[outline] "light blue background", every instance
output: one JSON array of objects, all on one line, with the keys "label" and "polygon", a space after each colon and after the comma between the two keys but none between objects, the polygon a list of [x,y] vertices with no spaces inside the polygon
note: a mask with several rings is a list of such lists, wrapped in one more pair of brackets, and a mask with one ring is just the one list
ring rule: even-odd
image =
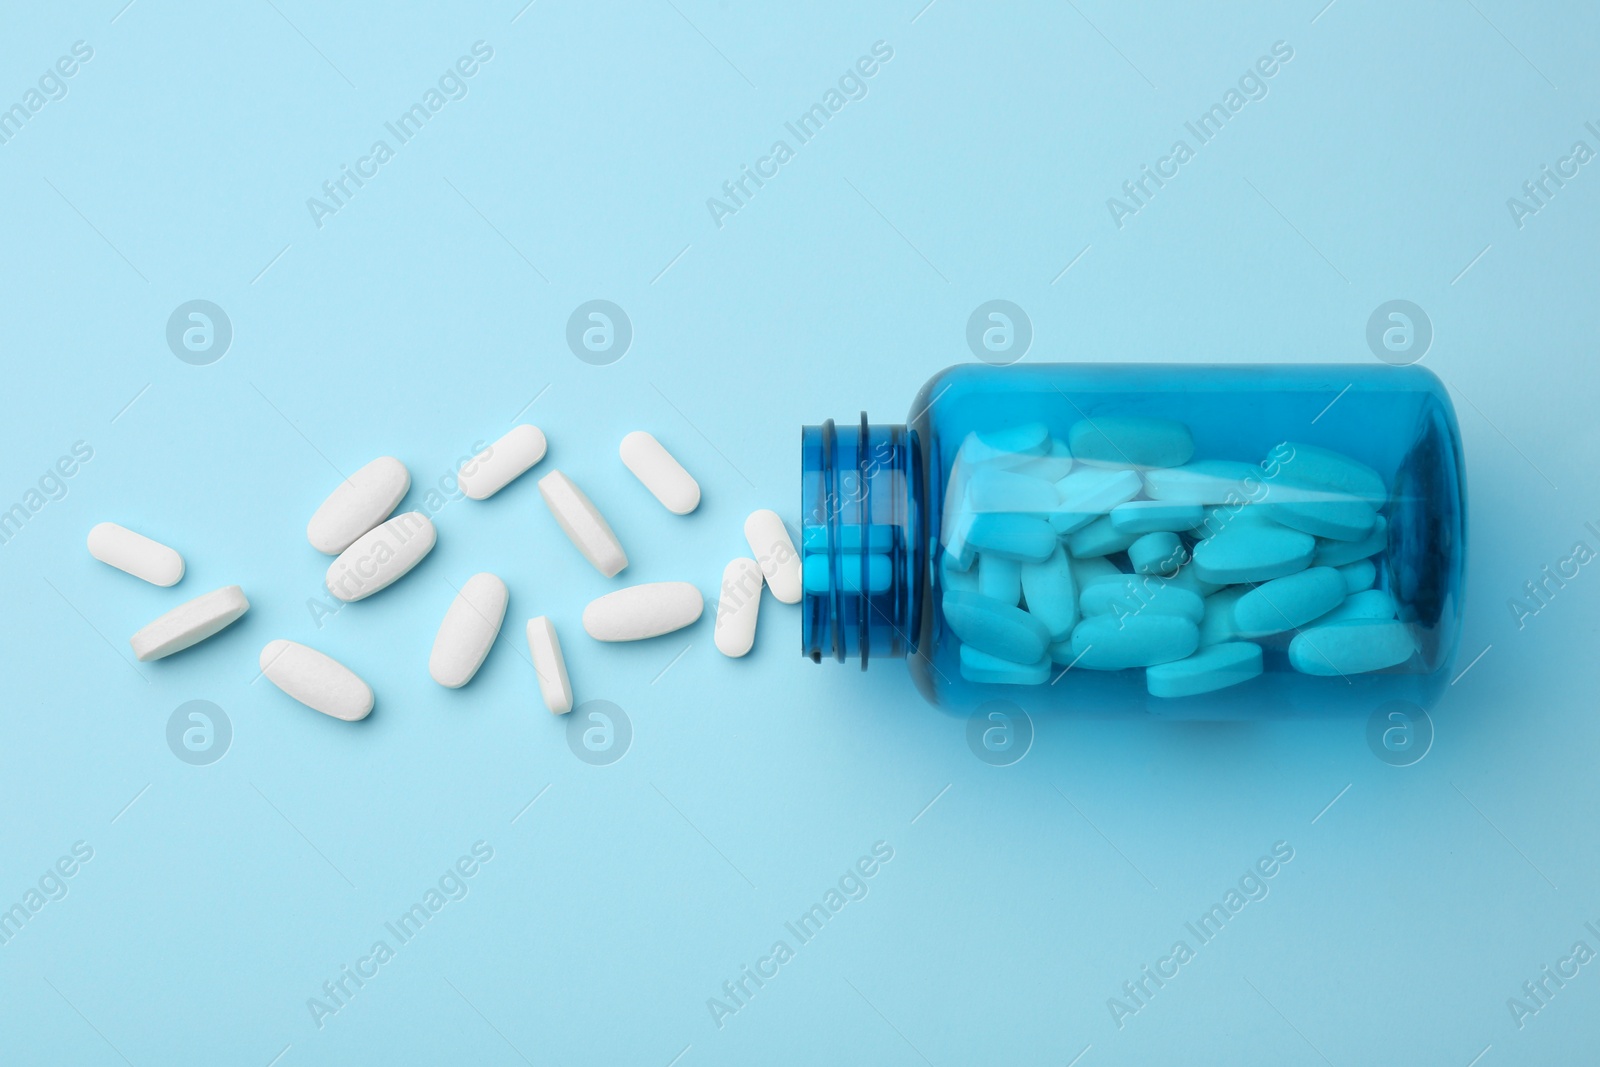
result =
[{"label": "light blue background", "polygon": [[[1598,549],[1595,248],[1600,172],[1592,162],[1519,230],[1505,201],[1600,121],[1599,13],[1579,3],[1185,5],[909,3],[791,7],[709,0],[363,5],[111,1],[9,9],[0,32],[0,105],[10,105],[80,39],[95,55],[1,150],[4,413],[0,420],[0,508],[12,505],[79,439],[95,454],[0,552],[5,709],[0,754],[0,904],[10,905],[79,840],[95,855],[0,952],[0,1061],[85,1064],[544,1063],[724,1064],[1573,1063],[1591,1058],[1600,1029],[1600,963],[1591,963],[1519,1030],[1505,1003],[1600,923],[1595,675],[1600,576],[1587,567],[1519,630],[1506,602],[1583,540]],[[1436,711],[1432,751],[1404,769],[1375,759],[1359,721],[1220,727],[1044,720],[1025,759],[1000,769],[973,758],[961,722],[925,707],[898,664],[812,666],[798,655],[798,611],[767,600],[755,653],[735,663],[713,650],[709,623],[635,647],[600,647],[580,633],[581,605],[613,586],[576,557],[524,479],[487,504],[455,499],[438,514],[439,548],[397,587],[317,623],[308,609],[327,563],[304,542],[305,519],[343,473],[387,452],[413,471],[412,506],[473,446],[525,418],[550,435],[548,459],[591,491],[631,553],[627,580],[691,579],[711,596],[753,507],[796,517],[798,426],[830,416],[896,421],[925,377],[964,359],[967,315],[992,297],[1021,304],[1036,330],[1028,360],[1367,361],[1366,318],[1391,297],[1418,302],[1437,330],[1425,363],[1452,387],[1468,452],[1472,545],[1461,677]],[[610,767],[581,763],[538,700],[521,626],[543,612],[561,628],[578,698],[614,701],[633,722],[632,750]],[[311,643],[356,668],[378,691],[377,712],[355,727],[317,716],[255,679],[258,649],[277,636]],[[468,689],[441,691],[424,665],[452,588],[480,569],[502,574],[513,593],[505,633]],[[867,88],[720,229],[705,204],[880,39],[895,51]],[[1280,39],[1295,58],[1121,230],[1105,204]],[[338,214],[315,226],[305,204],[479,39],[495,56]],[[705,1006],[879,840],[895,850],[869,886],[720,1030]],[[1120,1030],[1106,1005],[1279,840],[1294,860]],[[320,1030],[306,1004],[480,839],[495,857]],[[169,661],[134,665],[126,636],[177,602],[229,582],[245,587],[253,610],[225,634]],[[653,430],[702,481],[705,503],[688,519],[668,517],[620,467],[615,445],[634,428]],[[190,561],[181,586],[155,590],[89,559],[83,535],[109,518],[173,543]],[[593,297],[625,307],[636,337],[620,363],[591,367],[566,348],[568,314]],[[168,314],[196,297],[225,307],[236,337],[220,363],[191,367],[166,348]],[[235,730],[224,759],[193,768],[167,749],[166,719],[191,698],[217,702]]]}]

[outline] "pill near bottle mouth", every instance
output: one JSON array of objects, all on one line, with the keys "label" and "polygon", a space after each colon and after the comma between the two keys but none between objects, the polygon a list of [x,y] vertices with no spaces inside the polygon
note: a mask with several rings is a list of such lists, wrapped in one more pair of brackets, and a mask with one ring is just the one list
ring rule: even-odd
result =
[{"label": "pill near bottle mouth", "polygon": [[388,518],[409,490],[411,482],[409,471],[401,461],[391,456],[382,456],[364,465],[339,484],[316,510],[307,524],[307,537],[312,547],[328,555],[338,555],[362,536]]},{"label": "pill near bottle mouth", "polygon": [[366,718],[374,708],[375,696],[369,685],[345,665],[322,652],[293,641],[278,639],[268,643],[260,653],[259,664],[262,675],[288,696],[314,710],[343,721],[357,721]]},{"label": "pill near bottle mouth", "polygon": [[90,553],[97,560],[156,586],[169,587],[180,581],[186,571],[182,555],[168,546],[113,522],[102,522],[91,528],[87,538],[87,546]]},{"label": "pill near bottle mouth", "polygon": [[165,613],[135,633],[129,641],[138,661],[145,662],[163,658],[188,648],[218,633],[242,617],[251,606],[240,586],[230,585],[199,596]]}]

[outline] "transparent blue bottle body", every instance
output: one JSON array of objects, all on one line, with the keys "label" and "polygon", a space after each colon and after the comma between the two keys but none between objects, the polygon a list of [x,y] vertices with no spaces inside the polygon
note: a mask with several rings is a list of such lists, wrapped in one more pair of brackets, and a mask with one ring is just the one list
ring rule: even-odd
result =
[{"label": "transparent blue bottle body", "polygon": [[[804,427],[802,438],[803,651],[815,661],[904,659],[920,692],[936,705],[960,714],[1001,698],[1032,712],[1226,719],[1372,712],[1394,700],[1430,708],[1448,683],[1459,639],[1465,554],[1463,450],[1453,407],[1438,378],[1421,368],[1380,365],[1168,365],[1048,364],[1005,367],[963,365],[944,370],[922,387],[904,424],[873,424],[866,419]],[[1187,582],[1206,610],[1232,620],[1220,602],[1261,589],[1273,608],[1290,588],[1265,578],[1218,584],[1216,572],[1190,566],[1218,520],[1287,515],[1267,509],[1310,494],[1321,508],[1358,509],[1326,486],[1283,474],[1273,458],[1334,454],[1382,480],[1362,494],[1378,522],[1363,536],[1316,526],[1314,561],[1290,569],[1337,564],[1354,588],[1337,608],[1393,603],[1389,637],[1403,631],[1406,645],[1375,667],[1342,651],[1351,636],[1324,614],[1269,633],[1230,638],[1260,647],[1239,649],[1257,673],[1229,685],[1201,671],[1203,693],[1186,691],[1185,672],[1203,661],[1161,667],[1207,651],[1188,644],[1183,624],[1157,627],[1182,634],[1158,664],[1091,667],[1097,653],[1073,660],[1073,636],[1051,643],[1047,678],[1038,663],[1014,664],[968,650],[949,617],[989,558],[962,541],[974,461],[1051,480],[1062,470],[1130,470],[1148,487],[1169,468],[1150,456],[1067,457],[1074,436],[1088,450],[1136,420],[1186,427],[1193,449],[1180,468],[1217,461],[1258,465],[1261,485],[1246,478],[1242,503],[1206,503],[1207,526],[1170,532],[1182,565],[1157,572],[1160,582]],[[1159,608],[1137,587],[1130,611],[1114,607],[1116,616],[1165,613],[1190,595],[1163,589]],[[983,518],[997,528],[1038,535],[1038,510]],[[1009,563],[994,563],[981,592],[1010,600]],[[1070,558],[1076,513],[1052,516],[1062,553]],[[1104,581],[1104,566],[1071,558],[1080,602],[1091,568]],[[1353,543],[1374,544],[1366,566],[1341,563]],[[1129,550],[1094,557],[1124,573],[1135,569]],[[1017,598],[1017,609],[1043,619],[1048,606],[1043,596]]]}]

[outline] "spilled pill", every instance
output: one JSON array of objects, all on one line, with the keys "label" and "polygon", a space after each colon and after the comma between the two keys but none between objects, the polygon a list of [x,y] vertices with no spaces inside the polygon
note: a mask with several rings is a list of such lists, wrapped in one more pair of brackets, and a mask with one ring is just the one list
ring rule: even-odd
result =
[{"label": "spilled pill", "polygon": [[365,718],[374,707],[374,694],[370,687],[350,669],[322,652],[292,641],[278,639],[267,644],[260,653],[259,664],[262,674],[284,693],[311,709],[344,721],[357,721]]},{"label": "spilled pill", "polygon": [[437,632],[429,661],[429,675],[440,685],[451,688],[461,687],[472,679],[483,663],[501,627],[507,606],[508,592],[504,582],[495,575],[488,572],[476,574],[465,583],[451,603]]},{"label": "spilled pill", "polygon": [[591,601],[584,610],[582,620],[585,631],[597,641],[620,642],[648,639],[678,630],[695,622],[703,611],[703,597],[696,587],[687,582],[670,581],[641,584],[620,589]]},{"label": "spilled pill", "polygon": [[744,533],[753,556],[761,566],[767,585],[779,601],[789,604],[799,603],[802,595],[801,561],[782,519],[771,509],[759,509],[748,516],[744,525]]},{"label": "spilled pill", "polygon": [[236,621],[248,611],[250,605],[239,585],[229,585],[199,596],[165,613],[142,628],[130,638],[130,645],[137,659],[142,662],[159,659],[185,649],[219,632]]},{"label": "spilled pill", "polygon": [[628,565],[626,553],[606,520],[585,494],[562,471],[556,470],[539,479],[538,486],[542,498],[563,532],[586,559],[605,577],[613,577]]},{"label": "spilled pill", "polygon": [[566,714],[573,706],[572,689],[558,638],[552,622],[547,617],[541,616],[529,620],[526,627],[527,640],[542,699],[548,710],[554,714]]},{"label": "spilled pill", "polygon": [[410,487],[410,475],[404,464],[394,457],[384,456],[369,462],[340,483],[316,510],[307,526],[307,539],[316,550],[330,555],[337,555],[388,517],[403,499]]},{"label": "spilled pill", "polygon": [[471,499],[484,500],[494,495],[539,462],[547,451],[547,442],[542,430],[530,424],[522,424],[515,427],[490,446],[464,463],[458,474],[458,481],[464,494]]},{"label": "spilled pill", "polygon": [[115,523],[103,522],[91,528],[87,538],[88,550],[95,559],[157,586],[168,587],[178,583],[186,570],[182,556],[172,548]]},{"label": "spilled pill", "polygon": [[348,547],[329,565],[324,584],[331,594],[345,602],[359,601],[389,586],[414,568],[435,547],[437,535],[431,519],[419,512],[407,512],[386,521],[364,534]]},{"label": "spilled pill", "polygon": [[619,449],[620,457],[625,465],[663,506],[675,514],[684,515],[694,511],[701,499],[701,490],[697,482],[654,436],[644,431],[634,431],[624,436]]},{"label": "spilled pill", "polygon": [[764,579],[759,565],[752,559],[741,557],[733,560],[726,566],[723,573],[714,629],[714,644],[724,655],[735,658],[745,656],[753,647]]}]

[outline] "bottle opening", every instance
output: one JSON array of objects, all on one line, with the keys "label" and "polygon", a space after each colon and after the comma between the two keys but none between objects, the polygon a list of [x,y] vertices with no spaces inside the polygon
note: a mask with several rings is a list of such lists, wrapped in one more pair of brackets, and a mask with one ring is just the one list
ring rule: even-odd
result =
[{"label": "bottle opening", "polygon": [[904,425],[870,425],[864,412],[858,424],[842,430],[832,420],[802,429],[802,504],[803,648],[815,663],[827,655],[840,662],[857,655],[864,670],[871,656],[906,656],[917,647],[920,582],[925,556],[920,532],[920,465],[911,435]]}]

